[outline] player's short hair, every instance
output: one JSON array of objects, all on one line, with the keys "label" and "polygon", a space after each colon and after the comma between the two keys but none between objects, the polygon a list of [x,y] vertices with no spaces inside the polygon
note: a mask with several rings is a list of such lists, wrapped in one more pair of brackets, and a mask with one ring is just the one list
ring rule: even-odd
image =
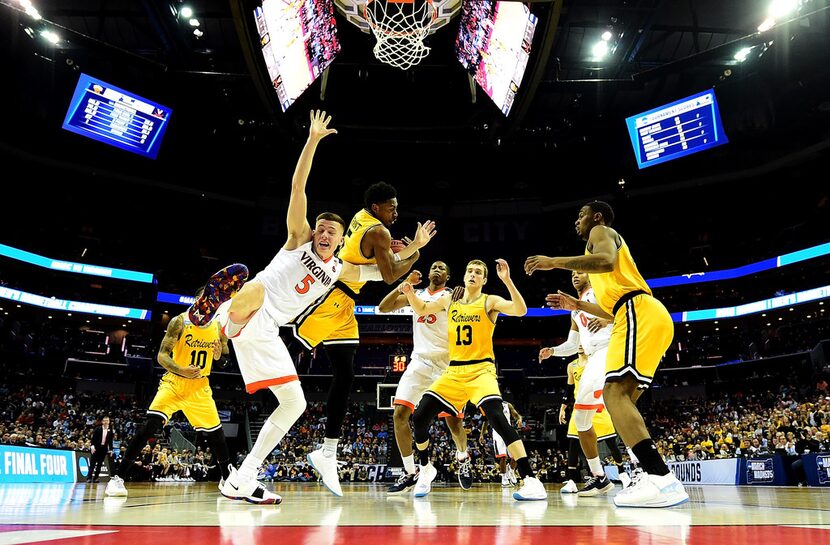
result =
[{"label": "player's short hair", "polygon": [[368,187],[364,194],[364,205],[367,210],[371,210],[371,205],[385,202],[397,197],[397,190],[391,185],[384,182],[378,182]]},{"label": "player's short hair", "polygon": [[598,213],[602,214],[603,219],[606,226],[610,227],[612,224],[615,218],[613,210],[609,204],[603,201],[594,200],[586,204],[594,213]]},{"label": "player's short hair", "polygon": [[469,261],[467,266],[468,268],[472,265],[481,265],[484,271],[484,278],[488,278],[488,269],[487,265],[484,261],[476,259]]},{"label": "player's short hair", "polygon": [[342,217],[337,214],[329,212],[323,212],[316,217],[315,224],[322,220],[333,221],[341,225],[343,232],[347,231],[346,230],[346,224]]}]

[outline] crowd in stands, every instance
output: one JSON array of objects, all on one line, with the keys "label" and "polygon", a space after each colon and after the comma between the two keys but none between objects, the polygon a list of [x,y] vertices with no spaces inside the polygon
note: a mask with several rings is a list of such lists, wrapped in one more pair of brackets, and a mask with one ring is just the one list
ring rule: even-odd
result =
[{"label": "crowd in stands", "polygon": [[[823,378],[815,386],[787,384],[768,388],[727,383],[707,387],[707,397],[643,403],[643,410],[658,448],[668,462],[774,454],[791,455],[830,451],[830,388]],[[110,417],[115,434],[115,461],[143,421],[146,406],[127,394],[76,392],[71,388],[54,389],[44,386],[24,386],[0,383],[0,444],[89,451],[92,432],[105,414]],[[216,461],[209,448],[204,448],[183,418],[177,418],[165,428],[164,436],[145,444],[128,477],[132,480],[204,480],[216,478]],[[397,447],[389,413],[368,404],[353,403],[348,413],[340,445],[341,477],[342,481],[367,481],[373,478],[371,465],[389,465]],[[306,455],[323,442],[326,416],[323,403],[314,401],[261,468],[260,479],[268,481],[317,481],[317,476],[306,462]],[[470,409],[465,423],[476,482],[499,482],[490,436],[481,439],[482,415]],[[532,466],[544,482],[562,482],[565,474],[566,441],[531,443],[528,450]],[[456,448],[444,423],[436,420],[429,430],[439,480],[454,482],[457,477]],[[244,420],[245,411],[253,423],[272,408],[248,401],[218,401],[219,408],[237,422]],[[527,412],[522,435],[528,439],[541,424],[546,406],[528,408],[519,406],[520,412]],[[173,427],[194,439],[195,449],[176,450],[168,444],[168,435]],[[237,464],[244,458],[245,451],[237,453]]]}]

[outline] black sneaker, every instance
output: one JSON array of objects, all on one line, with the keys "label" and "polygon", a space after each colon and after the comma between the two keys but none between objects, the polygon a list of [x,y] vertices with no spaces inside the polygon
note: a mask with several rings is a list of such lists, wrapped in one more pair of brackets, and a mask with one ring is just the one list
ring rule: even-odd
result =
[{"label": "black sneaker", "polygon": [[387,493],[389,495],[398,495],[403,494],[412,489],[417,482],[418,476],[417,472],[410,474],[403,472],[395,483],[388,488]]},{"label": "black sneaker", "polygon": [[462,489],[467,490],[471,488],[473,483],[472,468],[471,457],[468,455],[464,460],[459,462],[458,473],[458,480]]},{"label": "black sneaker", "polygon": [[579,497],[594,496],[605,494],[614,488],[614,484],[604,475],[600,476],[592,476],[587,482],[584,488],[577,493]]}]

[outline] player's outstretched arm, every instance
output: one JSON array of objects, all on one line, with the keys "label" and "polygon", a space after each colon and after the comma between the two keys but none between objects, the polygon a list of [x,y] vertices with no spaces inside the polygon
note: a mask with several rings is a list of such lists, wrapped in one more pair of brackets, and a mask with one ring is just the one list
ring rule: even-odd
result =
[{"label": "player's outstretched arm", "polygon": [[[378,306],[379,312],[392,312],[401,309],[408,305],[408,300],[401,290],[402,283],[390,291],[381,301]],[[422,276],[420,272],[416,270],[410,271],[410,273],[405,282],[409,283],[413,286],[417,286],[421,281]]]},{"label": "player's outstretched arm", "polygon": [[311,228],[307,218],[307,207],[306,184],[318,143],[328,135],[337,133],[336,129],[329,129],[328,125],[331,120],[331,116],[327,116],[325,111],[316,110],[310,113],[310,121],[309,136],[303,148],[294,173],[287,215],[288,240],[283,248],[294,249],[311,239]]},{"label": "player's outstretched arm", "polygon": [[506,286],[510,295],[510,299],[505,299],[499,296],[492,296],[488,297],[489,312],[496,311],[511,316],[524,316],[527,312],[527,306],[523,297],[516,287],[511,278],[508,263],[503,259],[496,259],[496,270],[498,276]]},{"label": "player's outstretched arm", "polygon": [[165,336],[162,341],[157,356],[157,360],[162,367],[173,374],[187,378],[195,378],[199,377],[200,372],[199,368],[190,366],[186,367],[180,367],[173,361],[172,356],[173,350],[183,331],[183,318],[180,316],[176,316],[169,322]]}]

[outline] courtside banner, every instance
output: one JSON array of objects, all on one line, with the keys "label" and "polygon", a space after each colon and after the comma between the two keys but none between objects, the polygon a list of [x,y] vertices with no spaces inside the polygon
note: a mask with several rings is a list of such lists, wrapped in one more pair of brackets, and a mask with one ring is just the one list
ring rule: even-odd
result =
[{"label": "courtside banner", "polygon": [[0,445],[0,483],[74,483],[76,474],[75,455],[73,451]]},{"label": "courtside banner", "polygon": [[728,459],[723,459],[677,462],[672,462],[667,464],[669,468],[680,481],[685,484],[705,484],[734,485],[738,483],[738,459],[732,458]]}]

